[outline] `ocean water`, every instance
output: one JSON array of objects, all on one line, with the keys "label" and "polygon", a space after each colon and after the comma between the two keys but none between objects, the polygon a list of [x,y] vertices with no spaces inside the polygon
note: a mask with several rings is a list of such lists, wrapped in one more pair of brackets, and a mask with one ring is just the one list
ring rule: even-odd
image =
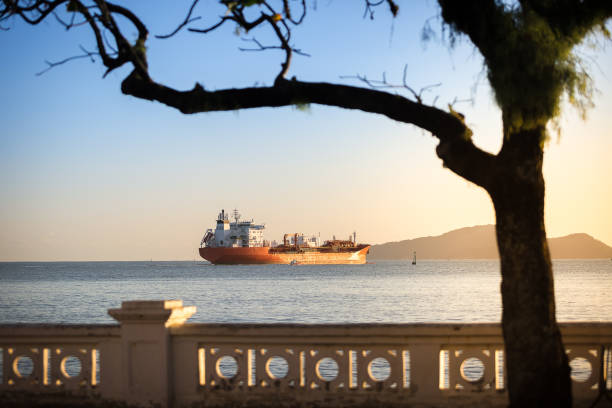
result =
[{"label": "ocean water", "polygon": [[[246,322],[351,323],[374,322],[404,323],[425,322],[500,322],[501,310],[499,262],[492,260],[468,261],[420,261],[415,265],[405,261],[389,261],[358,265],[306,265],[216,266],[201,262],[86,262],[0,263],[0,323],[114,323],[106,309],[119,307],[124,300],[182,299],[185,305],[197,305],[197,311],[189,322]],[[557,305],[558,321],[612,321],[612,260],[555,260],[553,264]]]}]

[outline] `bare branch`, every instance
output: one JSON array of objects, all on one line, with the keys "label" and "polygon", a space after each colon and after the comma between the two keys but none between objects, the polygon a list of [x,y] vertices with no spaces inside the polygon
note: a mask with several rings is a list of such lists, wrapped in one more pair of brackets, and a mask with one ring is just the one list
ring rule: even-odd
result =
[{"label": "bare branch", "polygon": [[222,17],[219,22],[214,25],[210,27],[205,29],[201,29],[189,28],[188,31],[192,32],[201,33],[205,34],[216,29],[222,25],[227,21],[231,20],[235,21],[234,17],[230,17],[226,16],[227,17]]},{"label": "bare branch", "polygon": [[124,64],[119,58],[118,52],[116,58],[111,57],[106,50],[103,37],[94,17],[90,14],[88,9],[78,0],[74,0],[74,4],[76,11],[80,13],[84,16],[93,32],[98,49],[98,51],[103,63],[108,68],[104,76],[105,76],[114,69]]},{"label": "bare branch", "polygon": [[363,17],[365,18],[369,15],[370,19],[374,19],[374,9],[384,3],[387,3],[391,12],[394,17],[396,17],[399,11],[399,7],[397,5],[394,0],[365,0],[365,8]]},{"label": "bare branch", "polygon": [[452,102],[449,103],[449,110],[453,111],[454,106],[459,103],[472,103],[475,101],[471,98],[461,99],[459,99],[456,97],[455,97]]},{"label": "bare branch", "polygon": [[231,16],[227,16],[221,17],[220,21],[212,26],[208,28],[204,29],[199,29],[191,28],[187,29],[191,32],[201,33],[205,34],[218,28],[227,21],[234,21],[242,28],[247,32],[261,24],[266,21],[265,18],[265,14],[262,13],[256,20],[250,22],[246,20],[246,19],[240,10],[234,10]]},{"label": "bare branch", "polygon": [[423,87],[417,92],[407,84],[407,66],[405,64],[403,74],[402,85],[393,84],[388,82],[386,78],[386,75],[383,71],[382,80],[372,80],[363,75],[347,76],[340,76],[341,79],[356,79],[364,83],[373,89],[404,89],[411,93],[418,104],[423,104],[423,93],[441,85],[441,83],[434,84]]},{"label": "bare branch", "polygon": [[[102,14],[98,17],[103,26],[109,30],[114,37],[118,47],[118,56],[113,62],[112,66],[106,66],[109,68],[105,74],[106,75],[111,71],[124,64],[130,62],[143,78],[149,78],[144,45],[148,35],[148,30],[140,20],[129,10],[117,5],[108,2],[104,0],[94,0]],[[113,12],[123,16],[129,20],[138,29],[138,39],[133,47],[126,38],[122,34],[112,14]]]},{"label": "bare branch", "polygon": [[281,21],[286,30],[286,36],[282,33],[276,22],[274,17],[268,16],[266,14],[265,18],[273,29],[277,37],[281,43],[281,47],[285,52],[285,61],[281,65],[281,70],[277,76],[275,80],[279,80],[285,77],[289,69],[292,57],[293,49],[289,44],[290,36],[290,29],[285,23]]},{"label": "bare branch", "polygon": [[78,46],[84,54],[74,56],[66,58],[60,61],[52,62],[45,60],[46,65],[47,63],[47,68],[37,73],[36,72],[36,76],[40,76],[57,66],[62,65],[68,62],[79,59],[89,58],[92,63],[96,62],[95,61],[94,56],[98,56],[101,55],[97,52],[88,51],[81,45]]},{"label": "bare branch", "polygon": [[265,14],[263,13],[255,20],[251,22],[247,21],[242,12],[237,10],[234,14],[235,18],[234,22],[235,21],[247,32],[265,22]]},{"label": "bare branch", "polygon": [[374,7],[378,6],[384,2],[384,0],[373,1],[371,0],[366,0],[365,3],[365,8],[363,18],[365,18],[369,15],[371,20],[372,19],[374,18]]},{"label": "bare branch", "polygon": [[178,26],[174,31],[166,35],[157,35],[154,37],[161,39],[165,39],[169,38],[173,36],[177,33],[184,27],[192,22],[200,19],[201,17],[197,17],[191,18],[191,16],[196,5],[198,4],[199,0],[194,0],[183,22],[180,24]]},{"label": "bare branch", "polygon": [[293,19],[291,9],[288,0],[283,0],[283,8],[286,18],[290,21],[295,25],[300,25],[303,21],[306,15],[307,11],[306,0],[301,0],[301,7],[302,11],[299,18],[297,20]]},{"label": "bare branch", "polygon": [[[257,48],[245,48],[239,47],[238,49],[241,51],[261,51],[273,49],[283,50],[283,46],[268,46],[264,45],[255,38],[242,38],[243,41],[251,42],[256,44]],[[299,55],[310,57],[311,55],[300,50],[296,48],[292,48],[292,51]]]},{"label": "bare branch", "polygon": [[[113,4],[106,1],[102,0],[101,5],[107,7],[109,12],[114,13],[120,14],[126,18],[137,28],[138,32],[138,40],[146,41],[148,34],[148,30],[144,24],[140,20],[137,16],[133,14],[130,10],[118,5]],[[116,22],[115,24],[113,20],[113,22],[116,27]]]},{"label": "bare branch", "polygon": [[57,21],[63,26],[64,26],[67,31],[74,27],[78,27],[80,26],[87,25],[87,20],[84,20],[80,22],[75,22],[76,17],[76,13],[71,13],[71,17],[70,22],[65,22],[55,11],[52,13],[56,20]]},{"label": "bare branch", "polygon": [[425,86],[425,87],[420,88],[419,93],[415,92],[412,88],[408,86],[406,78],[407,78],[407,64],[404,65],[402,81],[403,85],[408,91],[412,93],[415,98],[419,103],[423,103],[422,98],[422,96],[423,92],[428,91],[434,88],[441,86],[441,83],[434,84]]},{"label": "bare branch", "polygon": [[[20,16],[22,20],[31,25],[35,25],[39,23],[57,8],[61,4],[69,0],[56,0],[51,2],[47,1],[37,1],[30,6],[18,6],[17,3],[12,3],[13,8],[8,5],[6,9],[2,10],[0,15],[3,18],[16,14]],[[45,9],[40,7],[45,6]],[[32,14],[31,16],[27,14]]]},{"label": "bare branch", "polygon": [[107,48],[108,47],[113,53],[117,54],[118,52],[118,51],[115,46],[113,46],[107,36],[108,30],[107,31],[106,29],[101,32],[102,33],[102,37]]},{"label": "bare branch", "polygon": [[[272,49],[277,49],[285,51],[285,60],[281,65],[281,69],[276,78],[284,78],[289,69],[293,53],[305,56],[310,56],[296,47],[291,46],[291,29],[287,22],[294,24],[300,24],[304,19],[306,12],[306,1],[301,0],[302,13],[299,19],[295,20],[291,17],[291,9],[288,1],[283,1],[283,9],[286,19],[266,1],[262,1],[260,5],[264,10],[256,20],[248,21],[244,14],[244,4],[239,3],[231,5],[228,9],[231,14],[223,17],[217,23],[210,27],[203,29],[188,28],[190,32],[207,33],[214,30],[230,20],[235,22],[238,26],[247,32],[265,22],[267,22],[278,39],[280,45],[264,45],[259,42],[255,38],[244,40],[253,42],[256,46],[255,48],[238,48],[242,51],[262,51]],[[194,1],[190,10],[182,24],[178,28],[179,29],[188,23],[191,13],[196,2]]]},{"label": "bare branch", "polygon": [[257,48],[245,48],[239,47],[240,52],[241,51],[261,51],[271,49],[282,49],[282,47],[280,46],[265,46],[259,42],[256,38],[246,39],[248,38],[242,38],[243,41],[254,42],[257,46]]},{"label": "bare branch", "polygon": [[[52,12],[52,13],[56,20],[57,21],[66,28],[67,31],[72,23],[67,23],[63,21],[55,11]],[[74,18],[74,14],[73,13],[72,18]]]}]

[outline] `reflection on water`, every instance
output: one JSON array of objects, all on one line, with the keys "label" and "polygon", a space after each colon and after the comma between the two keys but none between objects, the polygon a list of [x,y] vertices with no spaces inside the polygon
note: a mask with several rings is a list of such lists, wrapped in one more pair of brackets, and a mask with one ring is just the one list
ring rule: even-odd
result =
[{"label": "reflection on water", "polygon": [[[499,262],[480,261],[421,261],[416,265],[406,262],[379,262],[375,264],[326,266],[320,265],[280,265],[218,266],[197,262],[102,262],[78,263],[0,263],[0,322],[115,323],[105,310],[120,306],[121,301],[140,299],[183,299],[186,305],[195,305],[199,309],[189,322],[300,322],[304,323],[363,322],[497,322],[501,315]],[[608,260],[566,260],[554,262],[558,321],[612,321],[612,263]]]}]

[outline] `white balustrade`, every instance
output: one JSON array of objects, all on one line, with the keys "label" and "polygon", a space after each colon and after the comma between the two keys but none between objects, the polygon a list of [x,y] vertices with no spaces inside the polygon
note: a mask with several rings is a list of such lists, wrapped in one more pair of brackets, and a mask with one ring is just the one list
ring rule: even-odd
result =
[{"label": "white balustrade", "polygon": [[[186,320],[195,312],[195,308],[183,306],[181,301],[135,301],[123,303],[121,308],[108,311],[121,325],[0,325],[0,345],[2,360],[0,398],[21,393],[32,398],[56,394],[120,401],[136,405],[158,405],[163,407],[240,405],[245,404],[265,406],[355,406],[370,402],[398,405],[434,406],[438,405],[503,406],[507,405],[503,343],[499,324],[343,324],[335,325],[265,324],[185,324]],[[572,370],[573,389],[576,407],[588,406],[603,392],[611,393],[612,383],[610,348],[612,341],[612,323],[563,323],[561,329]],[[599,383],[602,377],[606,380],[603,388]]]}]

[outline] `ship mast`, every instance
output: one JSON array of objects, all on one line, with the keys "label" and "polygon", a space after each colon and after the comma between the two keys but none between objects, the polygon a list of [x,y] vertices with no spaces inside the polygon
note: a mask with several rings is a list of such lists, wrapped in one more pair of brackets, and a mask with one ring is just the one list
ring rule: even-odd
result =
[{"label": "ship mast", "polygon": [[241,217],[237,209],[235,209],[234,208],[233,213],[235,220],[236,224],[238,224],[239,220]]}]

